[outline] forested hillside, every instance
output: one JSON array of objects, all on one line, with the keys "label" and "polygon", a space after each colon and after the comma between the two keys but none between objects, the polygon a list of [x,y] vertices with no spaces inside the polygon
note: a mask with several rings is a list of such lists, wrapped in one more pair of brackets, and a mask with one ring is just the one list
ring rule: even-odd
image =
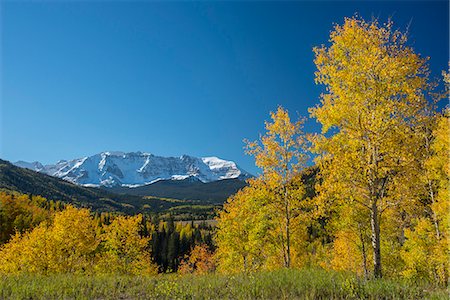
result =
[{"label": "forested hillside", "polygon": [[107,190],[116,193],[126,194],[130,195],[149,196],[149,195],[157,197],[181,199],[182,200],[197,200],[203,202],[223,204],[230,195],[235,193],[246,185],[245,181],[239,178],[231,179],[225,179],[206,183],[196,180],[188,179],[182,180],[161,180],[151,184],[133,188],[119,187],[108,188]]},{"label": "forested hillside", "polygon": [[[176,183],[162,184],[155,187],[143,187],[134,193],[134,189],[119,188],[120,194],[112,191],[99,188],[82,187],[58,178],[15,166],[7,161],[0,160],[0,189],[5,191],[16,192],[23,194],[38,195],[50,200],[73,204],[79,207],[86,207],[97,212],[119,212],[128,214],[143,213],[161,213],[179,215],[183,218],[211,218],[217,205],[221,205],[226,199],[227,195],[232,194],[246,183],[237,179],[223,184],[216,182],[206,184],[200,183],[198,188],[189,184],[185,185]],[[166,196],[180,196],[180,199]],[[123,194],[124,190],[131,193]]]},{"label": "forested hillside", "polygon": [[[87,209],[76,208],[59,201],[52,201],[39,196],[33,196],[0,192],[0,246],[2,253],[0,260],[0,270],[33,270],[46,273],[59,272],[66,270],[87,270],[87,265],[102,273],[120,271],[120,273],[151,272],[177,271],[179,266],[183,263],[187,254],[196,246],[210,252],[214,247],[212,239],[213,227],[204,222],[175,222],[171,215],[164,220],[154,214],[148,215],[125,216],[114,212],[93,212]],[[120,256],[111,256],[111,248]],[[75,252],[69,255],[67,251],[76,247]],[[116,244],[124,238],[122,247]],[[77,265],[72,264],[74,260],[79,261]],[[22,253],[28,253],[25,257]],[[189,267],[185,264],[184,269]]]},{"label": "forested hillside", "polygon": [[6,161],[0,159],[0,189],[11,191],[15,191],[24,194],[39,195],[50,200],[59,200],[64,202],[92,208],[93,210],[104,211],[130,211],[135,207],[131,204],[134,201],[139,201],[141,197],[125,197],[106,192],[100,189],[82,187],[54,177],[26,169],[17,167]]}]

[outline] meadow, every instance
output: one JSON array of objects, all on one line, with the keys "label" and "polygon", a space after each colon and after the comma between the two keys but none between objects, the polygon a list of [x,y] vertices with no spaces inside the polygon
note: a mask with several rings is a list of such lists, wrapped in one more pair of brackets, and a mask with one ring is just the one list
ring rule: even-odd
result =
[{"label": "meadow", "polygon": [[387,279],[379,279],[367,281],[348,273],[326,271],[318,269],[291,270],[283,269],[278,271],[231,275],[208,274],[204,275],[190,275],[162,274],[155,276],[142,276],[96,275],[92,276],[68,274],[51,275],[47,276],[39,275],[8,275],[0,278],[0,299],[448,299],[449,289],[440,289],[429,283]]}]

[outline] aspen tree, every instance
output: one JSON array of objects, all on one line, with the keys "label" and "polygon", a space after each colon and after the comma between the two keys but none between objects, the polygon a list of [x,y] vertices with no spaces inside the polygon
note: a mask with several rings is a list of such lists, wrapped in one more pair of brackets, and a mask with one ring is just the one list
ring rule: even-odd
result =
[{"label": "aspen tree", "polygon": [[336,25],[330,36],[330,46],[315,47],[316,83],[325,85],[326,91],[321,96],[321,103],[310,110],[311,114],[322,126],[322,134],[314,137],[315,150],[319,155],[317,161],[320,166],[323,180],[321,190],[341,188],[352,192],[349,196],[340,200],[353,204],[367,213],[367,224],[370,224],[374,277],[382,277],[380,224],[383,212],[387,209],[397,209],[409,201],[404,197],[396,197],[396,189],[415,172],[407,172],[416,158],[419,141],[415,134],[418,117],[426,105],[425,93],[429,88],[427,59],[417,54],[407,44],[407,35],[392,28],[392,23],[380,24],[376,20],[367,22],[357,17],[346,18],[343,25]]}]

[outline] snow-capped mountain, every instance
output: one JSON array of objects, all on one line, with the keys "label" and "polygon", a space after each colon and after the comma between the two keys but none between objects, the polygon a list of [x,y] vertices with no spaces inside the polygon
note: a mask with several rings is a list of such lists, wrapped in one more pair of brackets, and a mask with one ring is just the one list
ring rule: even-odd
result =
[{"label": "snow-capped mountain", "polygon": [[231,161],[227,161],[216,157],[205,157],[201,158],[185,155],[178,157],[166,157],[156,156],[150,153],[136,152],[127,153],[121,152],[104,152],[91,156],[76,159],[68,161],[62,160],[53,165],[43,165],[38,162],[31,163],[20,161],[16,162],[15,165],[64,179],[80,185],[89,186],[105,186],[107,187],[118,186],[136,187],[166,179],[183,180],[188,178],[195,179],[205,182],[210,182],[224,179],[239,178],[244,179],[250,177],[250,174],[237,166],[235,162]]},{"label": "snow-capped mountain", "polygon": [[36,161],[34,162],[32,162],[18,161],[15,163],[13,163],[17,166],[24,168],[30,169],[38,172],[42,172],[45,168],[41,163]]}]

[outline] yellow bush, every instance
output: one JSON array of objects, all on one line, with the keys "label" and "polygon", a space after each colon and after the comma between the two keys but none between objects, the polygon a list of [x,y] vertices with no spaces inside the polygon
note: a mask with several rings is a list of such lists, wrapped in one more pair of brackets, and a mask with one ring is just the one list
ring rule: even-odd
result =
[{"label": "yellow bush", "polygon": [[69,206],[64,210],[55,214],[54,221],[50,224],[42,223],[32,231],[21,234],[17,232],[9,242],[0,248],[0,273],[10,274],[19,273],[45,274],[56,273],[91,273],[95,271],[103,273],[142,274],[155,274],[157,270],[148,251],[149,238],[142,238],[139,233],[142,216],[128,217],[121,216],[114,219],[112,223],[104,228],[102,234],[96,221],[92,218],[88,209],[79,209]]},{"label": "yellow bush", "polygon": [[104,231],[101,236],[102,241],[101,250],[98,256],[99,260],[96,267],[96,271],[103,273],[138,274],[157,274],[157,266],[152,262],[150,252],[147,250],[150,238],[141,237],[139,233],[142,216],[138,215],[131,217],[117,216],[111,224],[104,227]]}]

